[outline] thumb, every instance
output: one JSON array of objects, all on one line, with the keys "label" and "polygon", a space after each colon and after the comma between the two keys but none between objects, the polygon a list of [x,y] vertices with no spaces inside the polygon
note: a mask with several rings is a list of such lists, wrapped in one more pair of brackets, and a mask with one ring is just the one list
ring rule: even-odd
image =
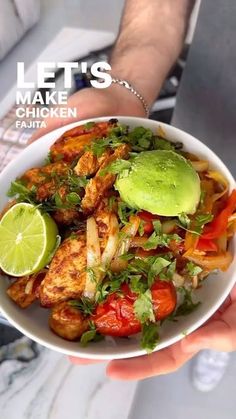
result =
[{"label": "thumb", "polygon": [[61,118],[52,117],[54,118],[45,118],[44,120],[46,127],[41,128],[36,130],[31,137],[29,141],[29,145],[30,144],[35,141],[42,136],[53,130],[61,127],[70,123],[76,122],[80,118],[74,118],[72,117],[60,119]]}]

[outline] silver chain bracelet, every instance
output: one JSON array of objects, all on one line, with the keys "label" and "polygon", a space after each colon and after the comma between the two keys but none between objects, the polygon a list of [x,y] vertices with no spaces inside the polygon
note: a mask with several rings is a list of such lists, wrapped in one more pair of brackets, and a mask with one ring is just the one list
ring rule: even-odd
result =
[{"label": "silver chain bracelet", "polygon": [[121,86],[122,86],[127,89],[137,97],[141,102],[145,111],[147,118],[149,115],[150,110],[147,103],[141,94],[135,89],[134,88],[128,81],[115,78],[112,78],[112,83],[117,84]]}]

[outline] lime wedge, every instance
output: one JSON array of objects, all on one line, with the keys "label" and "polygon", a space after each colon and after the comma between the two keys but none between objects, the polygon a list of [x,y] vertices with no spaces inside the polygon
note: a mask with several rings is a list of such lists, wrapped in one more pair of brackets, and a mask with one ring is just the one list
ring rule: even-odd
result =
[{"label": "lime wedge", "polygon": [[18,203],[9,209],[0,221],[0,267],[7,275],[18,277],[31,274],[39,271],[49,263],[57,244],[58,234],[58,229],[56,224],[52,218],[46,213],[43,214],[36,206],[26,203]]}]

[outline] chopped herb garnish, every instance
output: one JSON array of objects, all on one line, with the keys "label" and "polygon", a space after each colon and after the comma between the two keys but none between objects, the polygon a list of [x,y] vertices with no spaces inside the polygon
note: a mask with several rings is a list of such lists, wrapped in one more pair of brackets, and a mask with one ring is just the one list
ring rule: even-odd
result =
[{"label": "chopped herb garnish", "polygon": [[186,213],[181,213],[180,215],[179,213],[178,219],[179,217],[180,227],[182,226],[186,229],[188,229],[190,225],[191,220],[190,219]]},{"label": "chopped herb garnish", "polygon": [[171,241],[175,241],[178,242],[182,241],[182,239],[179,235],[175,234],[168,234],[162,233],[164,234],[158,234],[154,231],[147,241],[143,246],[144,249],[148,250],[155,249],[159,246],[166,247],[168,247]]},{"label": "chopped herb garnish", "polygon": [[130,208],[122,201],[121,200],[118,204],[118,215],[122,224],[126,224],[129,220],[129,217],[137,212],[138,211],[132,208]]},{"label": "chopped herb garnish", "polygon": [[52,157],[51,152],[50,150],[47,156],[44,161],[44,164],[47,165],[51,163],[52,163]]},{"label": "chopped herb garnish", "polygon": [[143,220],[141,218],[138,231],[140,236],[143,236],[144,234],[144,224],[145,224]]},{"label": "chopped herb garnish", "polygon": [[131,279],[130,280],[130,287],[132,292],[139,294],[144,294],[147,289],[147,283],[142,280],[142,275],[132,275]]},{"label": "chopped herb garnish", "polygon": [[159,235],[162,233],[162,226],[160,220],[153,220],[153,224],[155,233]]},{"label": "chopped herb garnish", "polygon": [[76,205],[80,203],[81,199],[79,195],[75,192],[70,192],[70,193],[66,195],[66,200],[68,203]]},{"label": "chopped herb garnish", "polygon": [[86,346],[89,342],[97,342],[105,338],[104,337],[104,336],[100,334],[96,331],[96,328],[93,322],[90,322],[90,330],[87,331],[83,333],[80,339],[80,342],[82,346]]},{"label": "chopped herb garnish", "polygon": [[140,294],[134,304],[134,310],[136,318],[142,323],[144,323],[148,321],[154,322],[155,318],[153,310],[152,299],[151,292],[148,288],[144,293]]},{"label": "chopped herb garnish", "polygon": [[117,159],[111,163],[99,172],[99,175],[102,176],[106,175],[107,173],[118,174],[125,170],[126,170],[130,169],[131,165],[131,162],[127,160],[119,159]]},{"label": "chopped herb garnish", "polygon": [[148,284],[150,288],[157,276],[158,275],[162,272],[162,270],[168,266],[171,262],[161,257],[157,257],[154,261],[148,273]]},{"label": "chopped herb garnish", "polygon": [[96,122],[90,121],[85,124],[84,125],[85,129],[89,130],[90,129],[93,127],[94,127],[95,123]]},{"label": "chopped herb garnish", "polygon": [[213,215],[211,214],[198,214],[195,218],[195,229],[197,233],[201,234],[203,228],[205,224],[206,224],[212,221],[213,217]]},{"label": "chopped herb garnish", "polygon": [[149,353],[150,353],[154,350],[158,343],[159,339],[159,335],[158,330],[159,328],[157,323],[149,323],[149,322],[142,325],[142,330],[141,347]]},{"label": "chopped herb garnish", "polygon": [[82,297],[78,300],[73,300],[69,301],[69,305],[78,309],[82,312],[85,316],[92,315],[95,307],[94,302],[90,301],[92,300],[86,297]]},{"label": "chopped herb garnish", "polygon": [[202,268],[201,267],[196,265],[192,262],[188,262],[186,265],[187,271],[190,276],[195,276],[202,272]]},{"label": "chopped herb garnish", "polygon": [[11,185],[9,190],[7,194],[8,197],[15,197],[16,195],[17,202],[28,202],[32,204],[33,204],[37,203],[35,201],[36,187],[33,185],[30,189],[26,187],[26,183],[22,180],[18,179],[13,182],[11,182]]}]

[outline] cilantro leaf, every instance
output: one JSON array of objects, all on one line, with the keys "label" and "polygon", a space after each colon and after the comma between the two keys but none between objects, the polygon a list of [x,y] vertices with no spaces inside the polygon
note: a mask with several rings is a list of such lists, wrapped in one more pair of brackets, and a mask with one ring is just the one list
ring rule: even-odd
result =
[{"label": "cilantro leaf", "polygon": [[157,323],[149,323],[149,322],[142,325],[142,330],[141,347],[149,353],[150,353],[154,350],[157,345],[159,340],[158,325]]},{"label": "cilantro leaf", "polygon": [[186,265],[187,270],[189,275],[191,276],[195,276],[202,272],[202,268],[200,266],[196,265],[192,262],[188,262]]},{"label": "cilantro leaf", "polygon": [[94,341],[92,342],[97,342],[105,338],[104,337],[104,336],[98,333],[97,333],[96,329],[92,329],[83,333],[80,339],[81,346],[86,347],[89,342]]},{"label": "cilantro leaf", "polygon": [[190,219],[187,214],[182,212],[183,213],[179,214],[178,219],[179,217],[179,221],[181,225],[182,226],[187,229],[188,228],[189,228],[191,220]]},{"label": "cilantro leaf", "polygon": [[162,233],[162,226],[160,220],[153,220],[153,224],[155,233],[159,235]]},{"label": "cilantro leaf", "polygon": [[134,310],[136,318],[142,323],[144,323],[149,320],[154,322],[155,318],[153,310],[152,300],[151,291],[146,289],[145,293],[139,295],[137,299],[134,304]]},{"label": "cilantro leaf", "polygon": [[169,265],[170,265],[171,262],[161,257],[157,257],[151,267],[148,273],[148,284],[150,288],[152,285],[157,275],[161,273],[161,271]]},{"label": "cilantro leaf", "polygon": [[175,234],[168,234],[162,233],[164,234],[158,234],[154,231],[147,241],[144,245],[143,248],[148,250],[155,249],[159,246],[168,247],[170,243],[170,241],[175,241],[179,242],[183,240],[182,239],[179,235]]},{"label": "cilantro leaf", "polygon": [[79,195],[75,192],[70,192],[70,193],[66,195],[66,199],[68,203],[76,205],[80,203],[81,199]]},{"label": "cilantro leaf", "polygon": [[125,224],[129,221],[129,217],[137,212],[138,211],[134,209],[129,207],[122,201],[121,200],[118,204],[118,215],[121,222],[121,223]]},{"label": "cilantro leaf", "polygon": [[130,285],[131,291],[135,293],[142,294],[147,290],[147,284],[143,281],[142,280],[142,275],[132,275],[132,276],[130,280]]},{"label": "cilantro leaf", "polygon": [[82,312],[85,316],[92,315],[95,307],[94,302],[90,301],[92,300],[86,297],[82,297],[78,300],[71,300],[69,301],[69,305],[78,309]]},{"label": "cilantro leaf", "polygon": [[103,176],[108,173],[117,174],[118,174],[126,170],[130,169],[131,165],[131,162],[127,160],[119,159],[117,159],[108,165],[103,169],[100,171],[99,175],[102,176]]},{"label": "cilantro leaf", "polygon": [[88,130],[92,128],[93,126],[94,128],[95,122],[91,121],[90,121],[86,123],[85,122],[84,126],[86,130]]}]

